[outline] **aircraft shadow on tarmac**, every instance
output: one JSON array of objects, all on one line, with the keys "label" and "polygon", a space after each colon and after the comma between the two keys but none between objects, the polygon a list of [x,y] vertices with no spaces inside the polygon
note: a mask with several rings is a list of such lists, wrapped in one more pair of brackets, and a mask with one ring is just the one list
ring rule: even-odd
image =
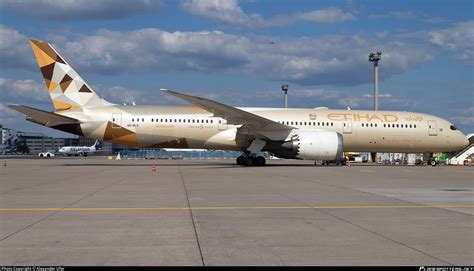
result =
[{"label": "aircraft shadow on tarmac", "polygon": [[[189,167],[215,168],[247,168],[247,167],[235,164],[236,163],[205,163],[201,164],[191,163],[156,163],[154,164],[157,168],[162,167],[174,167],[178,166]],[[85,163],[81,164],[62,164],[62,166],[75,167],[91,166],[92,167],[98,166],[103,167],[115,167],[119,166],[132,167],[152,167],[153,163],[149,164],[125,164],[119,163],[121,164],[115,163]],[[268,164],[262,167],[253,166],[248,168],[255,168],[276,167],[316,167],[312,164],[292,164]]]}]

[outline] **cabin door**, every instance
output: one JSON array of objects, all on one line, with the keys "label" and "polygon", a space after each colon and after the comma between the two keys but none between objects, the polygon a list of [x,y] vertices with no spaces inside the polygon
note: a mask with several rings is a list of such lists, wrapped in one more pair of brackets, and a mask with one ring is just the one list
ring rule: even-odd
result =
[{"label": "cabin door", "polygon": [[433,120],[429,120],[431,121],[428,121],[429,133],[430,136],[437,136],[437,122]]}]

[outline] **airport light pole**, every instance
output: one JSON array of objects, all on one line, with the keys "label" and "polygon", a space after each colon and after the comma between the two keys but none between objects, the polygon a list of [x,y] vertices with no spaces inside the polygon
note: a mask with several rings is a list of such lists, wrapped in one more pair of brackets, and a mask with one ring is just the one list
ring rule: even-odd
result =
[{"label": "airport light pole", "polygon": [[371,52],[369,55],[369,62],[373,62],[374,64],[374,110],[377,111],[378,109],[378,61],[382,59],[381,58],[382,52]]},{"label": "airport light pole", "polygon": [[283,86],[282,84],[282,90],[284,93],[284,103],[286,109],[288,106],[288,92],[289,86],[288,84],[284,84]]}]

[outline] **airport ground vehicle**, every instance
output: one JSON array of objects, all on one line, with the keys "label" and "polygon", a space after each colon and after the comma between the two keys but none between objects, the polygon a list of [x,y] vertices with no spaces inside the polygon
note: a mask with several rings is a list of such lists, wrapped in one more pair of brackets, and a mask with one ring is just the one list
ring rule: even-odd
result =
[{"label": "airport ground vehicle", "polygon": [[364,156],[363,156],[358,153],[351,153],[347,155],[347,159],[349,162],[360,163],[365,163],[369,160]]},{"label": "airport ground vehicle", "polygon": [[463,161],[463,165],[467,166],[472,165],[474,165],[474,154],[471,154]]},{"label": "airport ground vehicle", "polygon": [[315,160],[315,165],[327,165],[325,166],[334,165],[340,166],[342,165],[346,165],[347,163],[347,159],[345,158],[337,158],[339,159],[329,160]]},{"label": "airport ground vehicle", "polygon": [[39,157],[53,157],[56,155],[52,152],[46,151],[48,152],[43,152],[38,154]]}]

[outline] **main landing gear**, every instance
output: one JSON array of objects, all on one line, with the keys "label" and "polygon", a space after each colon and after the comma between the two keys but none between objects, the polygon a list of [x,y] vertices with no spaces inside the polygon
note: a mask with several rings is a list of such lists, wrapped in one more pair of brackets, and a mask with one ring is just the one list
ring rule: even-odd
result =
[{"label": "main landing gear", "polygon": [[236,161],[238,165],[251,166],[263,166],[266,164],[266,160],[264,157],[260,156],[247,155],[247,156],[242,155],[238,157],[237,157]]}]

